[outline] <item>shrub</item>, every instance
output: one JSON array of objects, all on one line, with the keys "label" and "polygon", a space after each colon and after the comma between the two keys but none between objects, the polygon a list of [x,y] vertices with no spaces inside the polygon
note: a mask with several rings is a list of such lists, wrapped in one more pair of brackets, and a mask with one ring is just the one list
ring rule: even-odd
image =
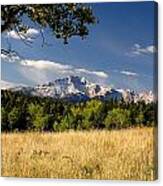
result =
[{"label": "shrub", "polygon": [[11,131],[19,128],[20,126],[19,127],[20,123],[20,121],[19,123],[21,114],[18,108],[14,107],[13,108],[9,113],[8,116],[9,126],[9,130],[11,130]]},{"label": "shrub", "polygon": [[117,129],[121,128],[125,128],[129,126],[130,126],[131,122],[130,121],[130,111],[126,109],[116,108],[115,108],[111,111],[109,111],[104,121],[104,123],[106,127],[106,128],[110,129],[113,128],[117,128]]},{"label": "shrub", "polygon": [[43,107],[37,104],[38,105],[36,105],[32,103],[30,105],[29,103],[28,109],[32,124],[32,125],[36,131],[37,130],[40,131],[45,129],[46,125],[48,125],[48,115],[46,114],[44,114],[43,109]]}]

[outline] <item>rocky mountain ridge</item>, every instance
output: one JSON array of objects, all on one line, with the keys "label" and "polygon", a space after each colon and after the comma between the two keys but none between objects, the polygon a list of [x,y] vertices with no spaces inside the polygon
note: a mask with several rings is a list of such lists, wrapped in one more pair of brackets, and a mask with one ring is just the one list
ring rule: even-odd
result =
[{"label": "rocky mountain ridge", "polygon": [[146,104],[154,101],[154,96],[152,92],[152,91],[147,92],[135,93],[135,92],[128,89],[127,90],[121,89],[114,89],[108,86],[104,86],[93,83],[89,81],[84,77],[72,76],[70,76],[65,78],[60,79],[56,79],[55,81],[40,85],[39,85],[33,87],[19,86],[11,88],[8,88],[12,91],[21,91],[25,94],[35,96],[47,97],[51,97],[57,99],[65,99],[73,101],[84,101],[92,98],[96,98],[96,97],[103,100],[114,99],[115,99],[119,100],[123,98],[126,102],[132,102],[132,101],[136,102],[144,100]]}]

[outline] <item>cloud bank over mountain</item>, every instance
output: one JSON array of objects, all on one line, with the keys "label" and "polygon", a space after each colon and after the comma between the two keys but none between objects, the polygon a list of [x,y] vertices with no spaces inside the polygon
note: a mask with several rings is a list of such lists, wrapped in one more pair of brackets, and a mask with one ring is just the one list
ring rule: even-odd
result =
[{"label": "cloud bank over mountain", "polygon": [[[46,60],[39,60],[23,59],[17,56],[9,57],[3,54],[1,54],[1,60],[3,64],[7,65],[8,69],[16,74],[15,77],[18,76],[20,77],[18,81],[18,77],[16,83],[31,84],[38,84],[48,82],[61,77],[64,77],[72,75],[83,76],[96,81],[104,81],[108,78],[108,74],[106,72],[95,70],[90,70],[83,68],[78,68],[71,65],[65,64],[58,62]],[[6,72],[5,77],[8,81],[12,81],[12,77],[10,77],[10,71]]]}]

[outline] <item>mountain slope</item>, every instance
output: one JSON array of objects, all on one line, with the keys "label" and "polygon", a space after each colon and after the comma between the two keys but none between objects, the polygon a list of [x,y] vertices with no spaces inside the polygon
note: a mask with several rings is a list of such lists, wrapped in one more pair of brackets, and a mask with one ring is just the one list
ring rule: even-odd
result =
[{"label": "mountain slope", "polygon": [[53,82],[51,82],[33,87],[26,87],[20,86],[13,88],[9,89],[12,91],[21,91],[25,94],[29,95],[45,97],[50,97],[58,99],[67,99],[73,101],[84,101],[96,97],[103,100],[114,99],[115,99],[119,100],[123,98],[125,101],[129,102],[133,101],[136,102],[140,100],[144,100],[146,103],[151,102],[153,101],[154,97],[152,93],[153,92],[147,92],[138,94],[134,92],[129,90],[117,89],[113,89],[108,86],[109,87],[99,85],[88,81],[88,80],[83,77],[74,76],[70,76],[62,79],[58,79]]}]

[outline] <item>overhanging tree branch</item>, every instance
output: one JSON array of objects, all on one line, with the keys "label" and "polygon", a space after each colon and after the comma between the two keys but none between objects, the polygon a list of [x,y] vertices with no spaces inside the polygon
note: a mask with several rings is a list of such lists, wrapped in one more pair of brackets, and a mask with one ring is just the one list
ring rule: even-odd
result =
[{"label": "overhanging tree branch", "polygon": [[82,37],[88,35],[88,25],[90,25],[96,23],[96,19],[93,13],[91,8],[84,4],[75,4],[72,3],[68,4],[60,4],[50,5],[52,4],[44,5],[2,5],[1,13],[1,17],[2,21],[1,28],[2,33],[6,31],[14,30],[16,26],[19,33],[20,32],[26,32],[30,27],[31,26],[26,24],[23,20],[23,16],[27,16],[29,18],[35,23],[36,23],[41,26],[40,27],[44,28],[49,27],[50,29],[56,37],[57,38],[64,39],[64,41],[68,40],[70,37],[78,35],[78,36]]}]

